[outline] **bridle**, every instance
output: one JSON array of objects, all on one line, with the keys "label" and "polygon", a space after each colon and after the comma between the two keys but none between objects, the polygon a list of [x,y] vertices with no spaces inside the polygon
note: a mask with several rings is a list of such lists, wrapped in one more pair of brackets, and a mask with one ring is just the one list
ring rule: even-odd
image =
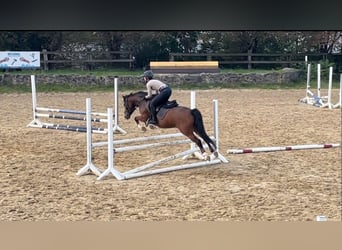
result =
[{"label": "bridle", "polygon": [[128,102],[128,98],[134,95],[132,93],[124,97],[124,101],[125,111],[128,112],[128,113],[130,117],[132,113],[138,108],[139,108],[140,104],[144,101],[147,101],[143,98],[140,99],[142,100],[135,101],[133,104],[135,105],[130,106]]}]

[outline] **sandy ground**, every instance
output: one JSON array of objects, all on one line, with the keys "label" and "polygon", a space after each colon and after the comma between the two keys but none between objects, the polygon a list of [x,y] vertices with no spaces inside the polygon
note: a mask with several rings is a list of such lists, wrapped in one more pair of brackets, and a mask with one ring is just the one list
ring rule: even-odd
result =
[{"label": "sandy ground", "polygon": [[[85,133],[79,133],[46,129],[30,128],[26,126],[32,119],[32,105],[31,94],[0,94],[0,191],[0,221],[114,221],[118,220],[149,221],[314,221],[317,215],[325,215],[331,221],[341,221],[341,148],[232,155],[227,153],[227,149],[246,147],[279,146],[307,144],[341,143],[341,110],[321,109],[298,103],[298,99],[304,96],[304,90],[226,90],[202,90],[196,92],[197,104],[203,115],[207,131],[211,136],[213,132],[212,111],[212,99],[218,99],[219,103],[220,151],[230,162],[207,167],[185,170],[123,181],[110,177],[98,182],[95,175],[76,176],[76,172],[86,164],[86,140]],[[38,93],[38,102],[39,106],[85,110],[85,97],[91,97],[94,111],[105,112],[107,107],[112,106],[113,98],[112,93]],[[188,145],[115,154],[116,168],[122,171],[131,169],[144,164],[187,149]],[[152,130],[143,133],[137,129],[133,120],[124,120],[122,111],[119,118],[120,127],[128,131],[128,135],[116,135],[116,138],[130,138],[176,132],[176,130]],[[96,148],[94,152],[94,165],[103,170],[107,168],[107,157],[106,148]],[[190,106],[190,91],[173,90],[173,98],[183,105]],[[102,141],[106,139],[104,135],[93,134],[94,141]],[[51,120],[56,123],[63,123],[63,120]],[[334,90],[334,98],[337,99],[337,91]],[[123,109],[120,96],[120,111]]]}]

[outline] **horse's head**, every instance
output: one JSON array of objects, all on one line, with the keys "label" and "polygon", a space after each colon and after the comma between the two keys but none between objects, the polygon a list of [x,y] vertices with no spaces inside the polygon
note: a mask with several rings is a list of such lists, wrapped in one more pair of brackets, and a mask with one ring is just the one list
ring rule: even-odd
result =
[{"label": "horse's head", "polygon": [[138,92],[136,93],[131,93],[128,95],[123,95],[124,107],[125,108],[124,115],[125,119],[129,119],[134,111],[135,111],[136,107],[138,107],[143,100],[144,100],[144,96],[148,95],[147,94],[146,92]]},{"label": "horse's head", "polygon": [[131,93],[128,95],[123,95],[124,107],[125,108],[124,115],[125,119],[129,119],[134,111],[135,111],[136,106],[134,105],[132,97],[134,95]]}]

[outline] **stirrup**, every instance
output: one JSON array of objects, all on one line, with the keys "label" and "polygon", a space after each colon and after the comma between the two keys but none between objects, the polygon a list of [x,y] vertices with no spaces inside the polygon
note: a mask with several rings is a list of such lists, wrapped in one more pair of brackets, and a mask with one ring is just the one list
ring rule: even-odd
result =
[{"label": "stirrup", "polygon": [[155,129],[159,127],[155,124],[150,124],[147,126],[151,129]]},{"label": "stirrup", "polygon": [[147,125],[150,129],[154,129],[157,128],[157,122],[154,120],[149,119],[147,123]]}]

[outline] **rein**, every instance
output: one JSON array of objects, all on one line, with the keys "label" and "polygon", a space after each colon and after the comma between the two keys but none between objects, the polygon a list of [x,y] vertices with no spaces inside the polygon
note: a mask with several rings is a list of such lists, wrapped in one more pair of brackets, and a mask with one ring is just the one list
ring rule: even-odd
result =
[{"label": "rein", "polygon": [[[135,108],[130,111],[130,113],[131,113],[135,112],[133,111],[140,107],[141,103],[144,101],[149,102],[143,97],[139,97],[141,98],[139,101],[137,97],[136,99],[138,100],[134,101],[134,106],[133,107]],[[146,109],[148,106],[147,104],[147,106]]]}]

